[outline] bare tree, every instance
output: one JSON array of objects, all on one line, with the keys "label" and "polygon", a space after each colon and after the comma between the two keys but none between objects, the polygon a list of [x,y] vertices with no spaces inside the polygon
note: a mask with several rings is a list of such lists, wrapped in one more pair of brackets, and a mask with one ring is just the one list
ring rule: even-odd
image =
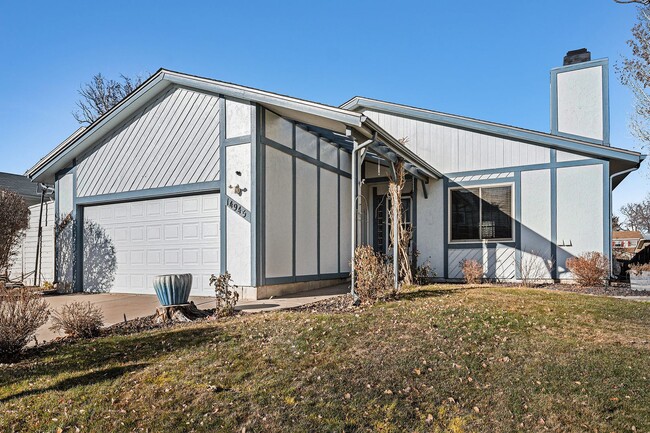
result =
[{"label": "bare tree", "polygon": [[629,4],[633,3],[646,5],[650,4],[650,0],[613,0],[617,3],[622,4]]},{"label": "bare tree", "polygon": [[21,238],[24,234],[24,230],[28,228],[29,209],[23,198],[16,193],[8,190],[0,189],[0,275],[7,277],[9,269],[12,263],[12,259],[16,252],[16,248]]},{"label": "bare tree", "polygon": [[614,231],[618,231],[622,230],[622,226],[620,220],[621,219],[617,216],[612,216],[612,230]]},{"label": "bare tree", "polygon": [[622,225],[625,229],[630,230],[640,231],[644,233],[650,233],[650,193],[645,199],[637,203],[629,203],[620,209],[620,213],[624,216],[625,220]]},{"label": "bare tree", "polygon": [[93,77],[91,81],[82,85],[78,92],[81,98],[76,104],[78,108],[73,114],[74,118],[81,124],[88,125],[92,123],[101,116],[112,108],[127,96],[141,84],[144,80],[139,76],[132,78],[120,74],[120,81],[106,78],[99,73]]},{"label": "bare tree", "polygon": [[622,58],[621,62],[616,64],[615,69],[622,83],[631,89],[634,96],[633,113],[630,120],[630,127],[632,134],[638,138],[644,146],[650,147],[650,8],[648,1],[636,2],[644,4],[638,8],[638,21],[632,29],[632,39],[626,41],[632,51],[631,56]]}]

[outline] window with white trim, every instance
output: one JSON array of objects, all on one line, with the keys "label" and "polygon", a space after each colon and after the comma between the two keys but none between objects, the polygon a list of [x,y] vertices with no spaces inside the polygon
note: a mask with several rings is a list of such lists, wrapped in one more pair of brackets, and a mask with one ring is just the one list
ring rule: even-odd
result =
[{"label": "window with white trim", "polygon": [[450,189],[450,241],[455,242],[479,241],[488,240],[500,240],[504,241],[513,240],[513,222],[512,213],[513,207],[512,196],[512,185],[464,188]]}]

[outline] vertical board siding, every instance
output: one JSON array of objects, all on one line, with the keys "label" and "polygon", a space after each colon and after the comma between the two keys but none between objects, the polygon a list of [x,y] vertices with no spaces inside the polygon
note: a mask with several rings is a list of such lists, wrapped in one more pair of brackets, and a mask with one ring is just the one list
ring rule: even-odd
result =
[{"label": "vertical board siding", "polygon": [[[29,226],[17,249],[17,253],[9,270],[9,276],[12,281],[21,281],[27,284],[32,285],[34,281],[34,272],[36,261],[36,253],[38,238],[39,217],[40,211],[40,203],[29,207],[30,213],[29,222]],[[42,227],[42,235],[40,267],[41,283],[45,281],[53,282],[54,276],[54,242],[55,210],[54,201],[43,204]]]},{"label": "vertical board siding", "polygon": [[170,87],[81,157],[77,167],[77,194],[82,197],[212,181],[219,179],[219,97],[176,87]]},{"label": "vertical board siding", "polygon": [[363,113],[379,124],[397,139],[405,138],[407,147],[416,153],[436,168],[445,173],[537,164],[549,162],[549,153],[547,148],[456,128],[369,110]]}]

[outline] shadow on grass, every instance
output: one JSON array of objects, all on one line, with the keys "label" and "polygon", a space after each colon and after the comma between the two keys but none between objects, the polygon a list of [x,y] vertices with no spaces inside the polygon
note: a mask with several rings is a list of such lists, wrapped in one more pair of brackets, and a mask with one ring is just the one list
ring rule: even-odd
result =
[{"label": "shadow on grass", "polygon": [[145,332],[131,335],[102,337],[90,340],[73,340],[30,350],[23,356],[21,361],[5,368],[0,368],[0,387],[16,383],[28,377],[32,380],[41,376],[55,376],[59,374],[93,369],[102,365],[136,363],[150,360],[176,350],[190,349],[211,342],[226,340],[231,337],[223,333],[220,327],[212,326],[203,326],[196,328],[171,328],[155,332]]},{"label": "shadow on grass", "polygon": [[11,400],[42,394],[51,391],[63,392],[79,386],[91,386],[116,379],[128,373],[142,369],[150,364],[145,363],[133,364],[124,366],[108,368],[64,379],[50,386],[43,388],[25,390],[9,396],[0,399],[0,403],[5,403]]},{"label": "shadow on grass", "polygon": [[411,291],[399,293],[399,300],[414,300],[428,298],[438,297],[456,294],[469,290],[471,288],[463,287],[444,289],[428,288],[424,287]]}]

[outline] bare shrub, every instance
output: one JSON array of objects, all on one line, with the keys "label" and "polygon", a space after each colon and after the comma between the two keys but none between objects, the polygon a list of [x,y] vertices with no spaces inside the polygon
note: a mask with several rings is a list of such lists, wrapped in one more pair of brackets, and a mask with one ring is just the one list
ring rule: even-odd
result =
[{"label": "bare shrub", "polygon": [[645,263],[647,264],[631,264],[629,267],[628,273],[635,275],[639,275],[644,272],[650,272],[650,263]]},{"label": "bare shrub", "polygon": [[30,339],[34,337],[36,330],[46,322],[49,316],[49,306],[43,297],[30,290],[22,289],[0,290],[0,360],[12,360],[20,353]]},{"label": "bare shrub", "polygon": [[29,213],[29,209],[23,198],[18,194],[8,190],[0,189],[0,275],[6,276],[11,265],[12,259],[16,252],[15,249],[24,232],[28,227]]},{"label": "bare shrub", "polygon": [[365,245],[356,248],[354,258],[355,280],[355,290],[361,301],[367,303],[380,299],[385,299],[395,295],[394,284],[394,275],[392,266],[382,254],[375,252],[371,246]]},{"label": "bare shrub", "polygon": [[413,273],[413,280],[416,285],[425,285],[430,283],[430,279],[437,276],[431,264],[430,257],[419,265],[417,265],[420,253],[417,249],[413,254],[413,260],[416,265],[412,267]]},{"label": "bare shrub", "polygon": [[100,330],[104,324],[103,319],[103,313],[101,309],[89,302],[74,302],[62,306],[60,310],[53,313],[52,325],[49,329],[55,332],[64,332],[67,336],[89,338],[99,335]]},{"label": "bare shrub", "polygon": [[582,286],[602,286],[607,278],[609,273],[609,261],[604,255],[598,252],[593,251],[584,253],[577,257],[570,258],[566,261],[566,265],[573,275],[576,282]]},{"label": "bare shrub", "polygon": [[466,259],[461,262],[461,267],[464,278],[467,284],[479,284],[482,282],[483,274],[483,266],[479,262],[475,260]]},{"label": "bare shrub", "polygon": [[219,317],[232,316],[235,312],[235,307],[239,298],[239,294],[236,290],[237,286],[232,283],[231,275],[227,272],[217,276],[211,274],[210,281],[210,285],[215,286],[216,304],[215,316]]}]

